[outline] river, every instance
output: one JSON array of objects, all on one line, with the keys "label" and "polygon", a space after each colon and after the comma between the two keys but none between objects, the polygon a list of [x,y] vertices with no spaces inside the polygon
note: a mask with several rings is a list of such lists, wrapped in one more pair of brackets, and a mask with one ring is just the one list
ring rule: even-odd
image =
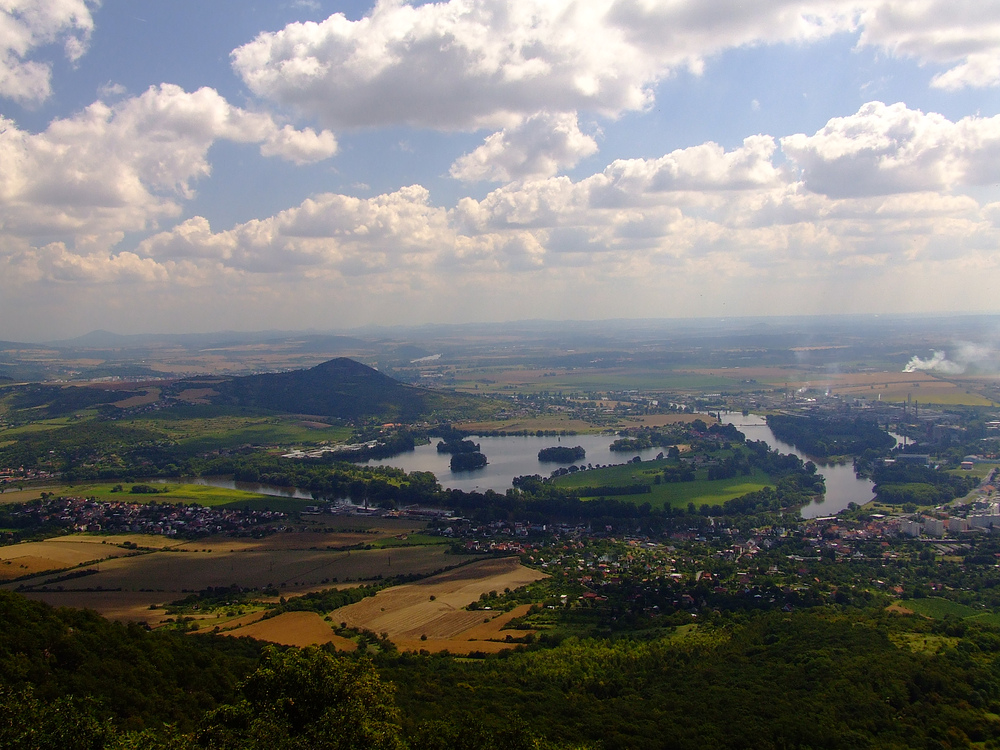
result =
[{"label": "river", "polygon": [[[610,434],[553,437],[519,436],[469,438],[479,444],[490,462],[480,470],[453,473],[450,468],[450,455],[436,452],[437,439],[412,451],[387,459],[369,461],[368,465],[394,466],[407,471],[432,471],[443,487],[480,492],[490,489],[502,493],[511,487],[511,478],[521,475],[539,474],[546,477],[555,469],[570,463],[542,463],[537,459],[538,450],[553,446],[582,446],[586,451],[585,459],[576,463],[594,466],[623,463],[638,454],[644,461],[655,458],[664,448],[654,448],[636,452],[614,453],[609,447],[615,436]],[[804,518],[835,514],[847,508],[852,501],[860,505],[872,500],[872,481],[856,478],[852,464],[823,464],[775,437],[762,416],[733,413],[721,413],[723,421],[731,422],[750,440],[764,440],[773,450],[794,454],[805,460],[813,460],[827,485],[824,500],[803,505],[801,513]],[[218,477],[203,477],[185,481],[243,490],[281,497],[311,499],[311,495],[305,491],[252,483],[236,482]]]},{"label": "river", "polygon": [[801,515],[805,518],[814,518],[820,516],[833,515],[847,508],[852,501],[861,506],[873,499],[873,481],[865,479],[860,479],[855,475],[852,463],[836,464],[825,464],[814,458],[808,456],[791,445],[776,438],[763,417],[755,414],[743,415],[737,412],[723,413],[719,415],[724,422],[732,422],[750,440],[763,440],[769,447],[782,453],[791,453],[805,460],[812,460],[817,466],[817,473],[824,477],[826,485],[826,494],[820,502],[811,502],[801,508]]}]

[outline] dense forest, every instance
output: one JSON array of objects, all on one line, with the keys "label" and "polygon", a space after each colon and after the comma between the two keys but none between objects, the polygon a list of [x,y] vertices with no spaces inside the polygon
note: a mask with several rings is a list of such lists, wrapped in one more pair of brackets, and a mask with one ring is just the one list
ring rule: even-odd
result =
[{"label": "dense forest", "polygon": [[[353,656],[324,650],[266,647],[249,640],[161,633],[105,621],[92,613],[53,609],[9,593],[0,593],[0,746],[7,748],[269,748],[458,748],[491,750],[529,748],[861,748],[999,747],[995,714],[1000,708],[1000,637],[994,629],[837,607],[739,617],[719,616],[693,631],[668,626],[649,634],[614,639],[570,638],[496,656],[467,660],[399,653],[387,647]],[[936,653],[898,645],[907,634],[939,640],[960,638],[959,647]]]},{"label": "dense forest", "polygon": [[911,503],[919,505],[928,505],[944,503],[966,494],[978,484],[978,480],[969,476],[960,476],[937,470],[929,466],[901,461],[876,464],[872,472],[877,499],[882,502],[898,504]]},{"label": "dense forest", "polygon": [[858,455],[867,450],[889,451],[895,444],[895,439],[869,418],[857,417],[851,418],[824,416],[771,414],[767,416],[767,424],[779,439],[792,444],[801,451],[818,459],[842,456]]}]

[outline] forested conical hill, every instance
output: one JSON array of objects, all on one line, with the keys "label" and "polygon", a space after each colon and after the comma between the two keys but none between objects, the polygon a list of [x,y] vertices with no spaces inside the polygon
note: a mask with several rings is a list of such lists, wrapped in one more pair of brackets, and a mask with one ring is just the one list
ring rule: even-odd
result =
[{"label": "forested conical hill", "polygon": [[475,408],[476,402],[472,397],[440,393],[404,384],[350,358],[335,358],[309,369],[234,378],[213,386],[219,395],[212,400],[219,404],[292,413],[351,419],[376,417],[388,420],[413,421],[444,412]]}]

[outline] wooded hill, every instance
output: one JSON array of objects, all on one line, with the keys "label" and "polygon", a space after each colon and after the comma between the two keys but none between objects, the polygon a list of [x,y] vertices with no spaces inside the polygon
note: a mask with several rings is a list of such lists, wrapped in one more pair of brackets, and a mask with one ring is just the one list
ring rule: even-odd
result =
[{"label": "wooded hill", "polygon": [[[205,391],[200,406],[206,401],[218,406],[276,413],[298,414],[347,420],[372,419],[397,422],[455,418],[461,416],[481,416],[492,408],[487,400],[407,385],[354,360],[341,356],[305,370],[232,377],[194,377],[157,385],[166,406],[185,404],[184,391]],[[94,407],[107,416],[118,416],[123,410],[112,405],[143,394],[146,389],[139,386],[130,390],[92,385],[70,385],[43,383],[32,383],[4,389],[0,397],[9,413],[23,412],[26,421],[70,416]]]},{"label": "wooded hill", "polygon": [[365,365],[347,358],[335,358],[309,369],[232,378],[212,386],[218,394],[210,399],[217,404],[289,413],[334,417],[349,420],[372,417],[395,421],[415,421],[430,415],[473,406],[474,398],[442,393],[403,384]]}]

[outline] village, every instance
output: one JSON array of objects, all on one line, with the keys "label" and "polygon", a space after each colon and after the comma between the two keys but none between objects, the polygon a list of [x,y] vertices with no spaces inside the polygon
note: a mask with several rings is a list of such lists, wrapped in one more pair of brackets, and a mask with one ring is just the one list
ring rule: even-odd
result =
[{"label": "village", "polygon": [[66,532],[96,532],[116,534],[136,533],[183,537],[187,538],[221,534],[242,535],[273,533],[282,529],[281,524],[287,515],[279,511],[218,508],[150,502],[101,501],[90,498],[49,496],[45,492],[46,498],[21,505],[10,511],[9,519],[22,526],[56,529]]}]

